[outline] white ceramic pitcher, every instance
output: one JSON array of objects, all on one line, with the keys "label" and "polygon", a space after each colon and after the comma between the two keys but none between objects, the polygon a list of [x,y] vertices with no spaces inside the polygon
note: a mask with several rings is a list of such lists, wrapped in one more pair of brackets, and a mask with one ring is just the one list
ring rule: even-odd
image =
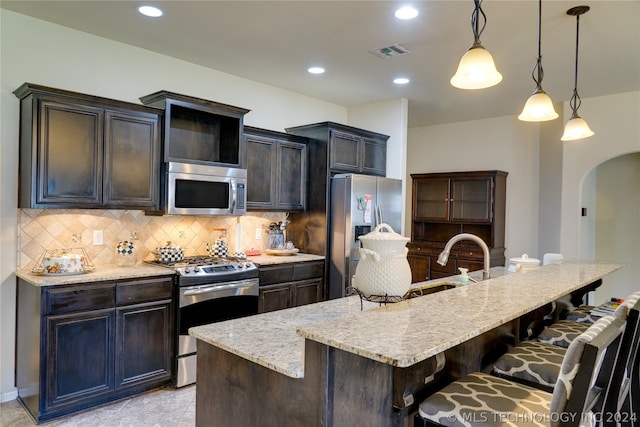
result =
[{"label": "white ceramic pitcher", "polygon": [[374,231],[359,237],[363,247],[359,249],[360,257],[353,280],[352,285],[365,296],[379,296],[400,297],[406,294],[411,284],[411,270],[406,256],[408,251],[406,244],[410,239],[394,232],[389,225],[383,223],[376,226]]}]

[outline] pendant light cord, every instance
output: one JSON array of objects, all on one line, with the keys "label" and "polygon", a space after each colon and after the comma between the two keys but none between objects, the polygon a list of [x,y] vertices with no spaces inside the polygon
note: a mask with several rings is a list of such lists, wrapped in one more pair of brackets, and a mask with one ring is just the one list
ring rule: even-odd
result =
[{"label": "pendant light cord", "polygon": [[572,109],[572,118],[578,117],[577,111],[581,104],[581,100],[578,94],[577,88],[578,72],[578,63],[579,41],[579,22],[580,16],[579,12],[576,16],[576,42],[575,67],[574,84],[574,88],[572,96],[570,100],[570,105]]},{"label": "pendant light cord", "polygon": [[[543,79],[544,73],[542,65],[541,44],[541,30],[542,0],[539,0],[538,15],[538,54],[536,63],[532,72],[532,77],[536,85],[536,91],[542,91],[541,84]],[[537,76],[535,75],[537,70]]]},{"label": "pendant light cord", "polygon": [[[482,0],[474,0],[475,6],[474,10],[471,17],[471,23],[472,29],[474,36],[474,42],[472,47],[476,47],[481,46],[480,36],[484,30],[486,26],[486,16],[484,12],[481,7]],[[480,29],[480,17],[482,17],[482,26]]]}]

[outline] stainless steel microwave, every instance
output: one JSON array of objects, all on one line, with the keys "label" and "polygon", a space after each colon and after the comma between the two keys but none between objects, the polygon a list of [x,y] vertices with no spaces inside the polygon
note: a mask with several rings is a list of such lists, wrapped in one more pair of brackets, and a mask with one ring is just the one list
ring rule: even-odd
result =
[{"label": "stainless steel microwave", "polygon": [[182,215],[241,215],[246,213],[246,194],[247,173],[246,169],[232,168],[196,164],[169,162],[167,166],[167,184],[166,213]]}]

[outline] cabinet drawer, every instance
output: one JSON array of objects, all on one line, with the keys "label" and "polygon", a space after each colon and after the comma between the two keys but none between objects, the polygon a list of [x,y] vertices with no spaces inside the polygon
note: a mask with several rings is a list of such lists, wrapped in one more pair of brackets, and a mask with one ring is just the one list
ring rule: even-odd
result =
[{"label": "cabinet drawer", "polygon": [[310,279],[317,278],[321,278],[323,275],[323,270],[324,262],[320,261],[321,262],[309,262],[294,264],[293,275],[293,281]]},{"label": "cabinet drawer", "polygon": [[259,282],[260,286],[280,283],[293,281],[293,271],[294,269],[293,264],[286,264],[282,265],[259,267]]},{"label": "cabinet drawer", "polygon": [[115,283],[102,283],[100,284],[74,285],[67,287],[57,286],[46,289],[44,314],[59,314],[68,313],[85,310],[94,310],[112,307],[115,305],[116,293],[116,287]]},{"label": "cabinet drawer", "polygon": [[173,293],[173,279],[169,277],[164,278],[157,278],[124,282],[117,283],[117,296],[116,301],[118,305],[123,305],[160,300],[172,299]]},{"label": "cabinet drawer", "polygon": [[407,245],[408,253],[413,255],[420,256],[426,256],[430,255],[432,250],[431,247],[426,245],[409,242]]},{"label": "cabinet drawer", "polygon": [[461,258],[473,260],[478,260],[483,262],[484,258],[484,253],[479,247],[475,248],[471,247],[460,247],[458,253],[458,257]]}]

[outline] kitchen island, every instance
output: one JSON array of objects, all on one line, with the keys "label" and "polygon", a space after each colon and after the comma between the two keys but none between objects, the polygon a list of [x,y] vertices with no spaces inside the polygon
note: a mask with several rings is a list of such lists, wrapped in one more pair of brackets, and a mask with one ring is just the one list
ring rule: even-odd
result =
[{"label": "kitchen island", "polygon": [[344,426],[348,425],[393,426],[410,425],[411,415],[427,383],[453,379],[472,371],[485,369],[493,358],[486,356],[493,349],[515,344],[521,335],[521,318],[566,295],[588,289],[605,276],[621,268],[620,264],[569,261],[521,273],[511,274],[388,305],[360,301],[359,297],[349,297],[256,316],[192,328],[189,333],[198,339],[198,363],[196,425],[305,425]]}]

